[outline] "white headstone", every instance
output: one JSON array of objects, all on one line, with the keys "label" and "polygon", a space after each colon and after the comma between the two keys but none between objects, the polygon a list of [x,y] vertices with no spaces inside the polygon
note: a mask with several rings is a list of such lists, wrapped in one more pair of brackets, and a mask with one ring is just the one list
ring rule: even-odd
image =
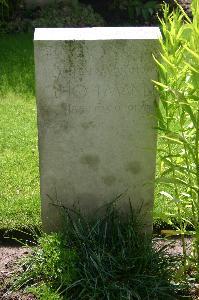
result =
[{"label": "white headstone", "polygon": [[120,209],[126,210],[129,198],[135,210],[141,208],[141,217],[146,230],[152,230],[152,213],[154,193],[155,164],[156,158],[155,101],[152,79],[156,79],[156,68],[151,54],[157,51],[160,34],[159,29],[154,27],[146,28],[99,28],[36,29],[34,41],[35,47],[36,82],[38,117],[40,168],[42,208],[42,217],[44,230],[51,231],[60,229],[62,225],[61,209],[52,204],[68,207],[78,204],[84,213],[90,214],[105,203],[109,202],[120,194],[124,193]]}]

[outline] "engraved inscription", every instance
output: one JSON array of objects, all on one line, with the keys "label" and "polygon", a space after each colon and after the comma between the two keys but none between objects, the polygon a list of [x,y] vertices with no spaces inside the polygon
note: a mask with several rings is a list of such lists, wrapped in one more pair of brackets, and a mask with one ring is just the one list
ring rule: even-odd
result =
[{"label": "engraved inscription", "polygon": [[132,103],[127,106],[117,105],[111,104],[113,105],[96,105],[90,106],[92,105],[74,104],[62,104],[62,108],[65,112],[67,114],[75,114],[73,113],[81,114],[85,114],[91,112],[102,113],[121,112],[123,111],[128,112],[138,112],[138,111],[146,113],[152,113],[154,112],[154,108],[150,105],[145,102],[146,101],[141,101],[140,104],[136,104]]}]

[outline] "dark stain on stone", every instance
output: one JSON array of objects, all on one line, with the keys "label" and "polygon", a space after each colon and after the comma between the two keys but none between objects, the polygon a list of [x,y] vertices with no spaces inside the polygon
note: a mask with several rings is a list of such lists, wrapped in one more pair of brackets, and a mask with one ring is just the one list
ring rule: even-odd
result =
[{"label": "dark stain on stone", "polygon": [[83,164],[87,165],[90,168],[94,170],[97,170],[99,166],[100,160],[99,156],[92,154],[85,154],[87,155],[83,155],[80,159],[80,162]]},{"label": "dark stain on stone", "polygon": [[79,209],[84,213],[89,214],[89,213],[94,211],[96,207],[96,204],[101,200],[97,198],[95,194],[87,193],[80,193],[82,194],[77,194],[75,198],[74,208]]},{"label": "dark stain on stone", "polygon": [[109,175],[111,176],[106,176],[102,177],[103,181],[105,185],[110,186],[114,184],[116,180],[116,177],[114,176]]},{"label": "dark stain on stone", "polygon": [[136,161],[131,161],[133,162],[130,162],[127,164],[126,169],[127,171],[133,174],[137,174],[140,173],[141,169],[141,167],[140,162]]},{"label": "dark stain on stone", "polygon": [[94,127],[94,122],[92,121],[88,122],[84,122],[81,124],[82,128],[87,129],[91,128],[89,127]]}]

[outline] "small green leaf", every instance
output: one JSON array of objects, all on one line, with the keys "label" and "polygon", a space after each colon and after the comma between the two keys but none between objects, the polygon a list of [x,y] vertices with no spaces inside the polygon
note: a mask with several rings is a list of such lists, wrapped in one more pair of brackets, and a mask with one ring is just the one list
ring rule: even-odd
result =
[{"label": "small green leaf", "polygon": [[183,144],[180,140],[175,138],[164,135],[165,136],[161,136],[159,137],[165,140],[167,140],[168,143],[175,144]]},{"label": "small green leaf", "polygon": [[157,181],[155,182],[159,183],[174,184],[180,184],[184,185],[189,186],[186,181],[183,180],[179,178],[163,177],[161,177],[155,180]]}]

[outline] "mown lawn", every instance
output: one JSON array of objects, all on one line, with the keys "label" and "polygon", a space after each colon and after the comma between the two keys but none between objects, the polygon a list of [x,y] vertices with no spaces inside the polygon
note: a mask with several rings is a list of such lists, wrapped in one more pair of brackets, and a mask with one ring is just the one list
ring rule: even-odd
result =
[{"label": "mown lawn", "polygon": [[[39,175],[38,164],[37,133],[36,120],[36,110],[34,86],[34,64],[32,36],[25,34],[18,34],[14,35],[0,36],[0,229],[9,229],[19,227],[27,227],[41,224],[40,217]],[[173,212],[173,208],[168,206],[164,199],[158,196],[155,201],[154,216],[155,219],[166,220],[166,215],[169,211]]]},{"label": "mown lawn", "polygon": [[18,227],[26,227],[40,225],[40,208],[39,185],[38,155],[37,144],[36,111],[34,88],[34,66],[32,36],[28,35],[15,35],[11,36],[1,36],[0,39],[0,229],[10,229]]}]

